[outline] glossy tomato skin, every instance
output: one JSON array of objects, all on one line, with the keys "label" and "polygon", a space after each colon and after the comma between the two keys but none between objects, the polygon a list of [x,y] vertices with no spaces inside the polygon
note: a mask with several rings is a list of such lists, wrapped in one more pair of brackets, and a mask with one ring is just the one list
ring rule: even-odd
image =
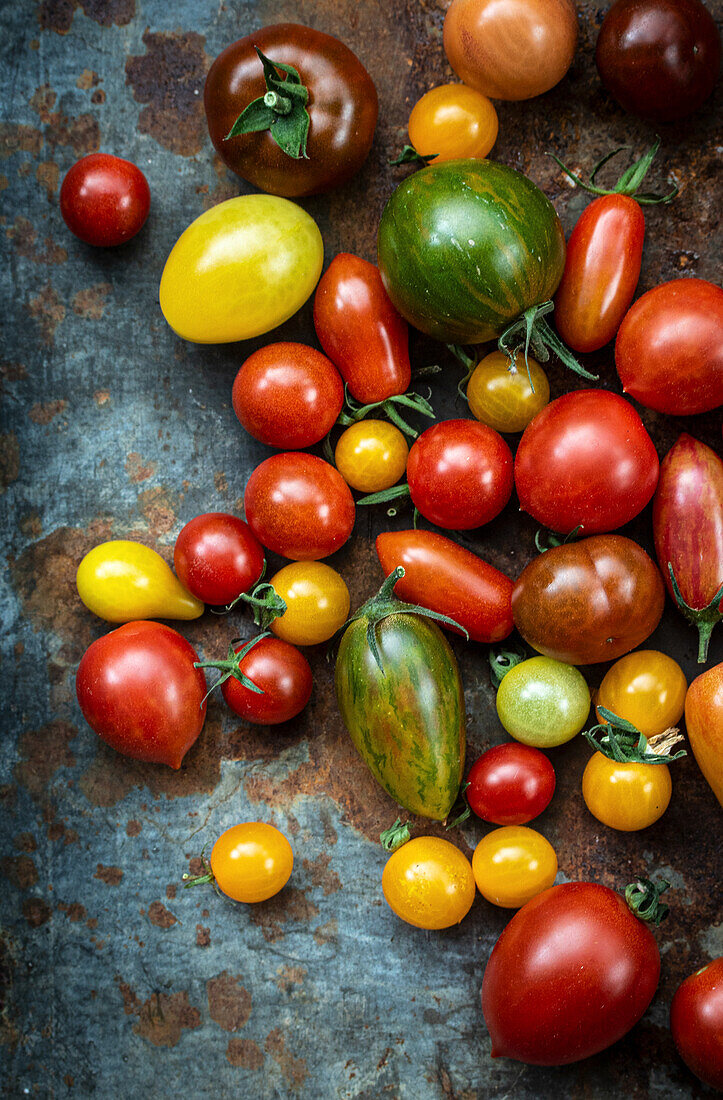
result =
[{"label": "glossy tomato skin", "polygon": [[477,887],[488,902],[504,908],[518,908],[552,885],[556,876],[558,864],[556,854],[549,842],[538,831],[522,826],[511,826],[491,830],[478,844],[473,854],[472,867]]},{"label": "glossy tomato skin", "polygon": [[392,396],[405,393],[411,381],[411,369],[408,347],[408,326],[391,301],[385,289],[378,269],[374,264],[350,253],[340,253],[333,260],[319,282],[314,301],[314,324],[318,338],[325,352],[336,366],[354,398],[363,404],[381,402]]},{"label": "glossy tomato skin", "polygon": [[645,406],[670,415],[692,415],[713,410],[723,403],[723,290],[707,280],[688,278],[664,283],[643,294],[628,311],[620,327],[615,346],[615,363],[624,391]]},{"label": "glossy tomato skin", "polygon": [[422,929],[437,930],[450,927],[460,922],[470,909],[475,897],[475,882],[469,861],[463,853],[448,841],[437,837],[416,837],[399,848],[391,855],[385,866],[382,877],[382,887],[385,899],[395,914],[407,923]]},{"label": "glossy tomato skin", "polygon": [[586,1058],[610,1046],[628,1032],[643,1015],[657,988],[660,971],[660,958],[654,934],[633,914],[620,896],[606,887],[593,883],[577,882],[554,886],[533,898],[509,922],[495,945],[486,968],[482,986],[482,1010],[492,1041],[492,1057],[507,1057],[534,1065],[563,1065]]},{"label": "glossy tomato skin", "polygon": [[202,671],[193,666],[199,659],[191,645],[178,633],[166,625],[148,621],[138,621],[126,624],[93,642],[81,659],[76,678],[77,697],[85,719],[98,736],[118,752],[138,760],[165,764],[177,770],[203,728],[206,711],[206,680]]},{"label": "glossy tomato skin", "polygon": [[[383,532],[376,538],[376,549],[382,569],[387,576],[398,566],[402,566],[406,573],[396,584],[395,591],[399,598],[448,616],[465,628],[471,640],[489,643],[505,639],[512,632],[511,596],[513,582],[498,570],[458,544],[438,533],[418,529],[395,532]],[[455,633],[461,632],[449,627]]]},{"label": "glossy tomato skin", "polygon": [[670,1026],[674,1042],[681,1057],[691,1071],[702,1081],[714,1089],[723,1091],[723,957],[717,957],[688,977],[678,988],[671,1003],[670,1016]]},{"label": "glossy tomato skin", "polygon": [[150,206],[150,190],[145,176],[135,164],[119,157],[95,152],[82,158],[73,165],[64,178],[60,192],[60,211],[70,231],[87,244],[103,247],[117,246],[126,242],[138,233],[146,221]]},{"label": "glossy tomato skin", "polygon": [[569,392],[551,402],[533,420],[523,434],[515,459],[515,484],[522,509],[547,528],[566,534],[581,526],[583,535],[591,535],[614,530],[635,517],[650,501],[658,482],[659,462],[655,447],[638,414],[629,402],[609,391],[592,389]]},{"label": "glossy tomato skin", "polygon": [[268,345],[256,351],[243,363],[236,376],[232,390],[232,404],[240,423],[254,438],[268,445],[287,450],[305,449],[322,440],[334,425],[344,403],[344,389],[341,377],[329,359],[315,349],[299,343],[277,343]]},{"label": "glossy tomato skin", "polygon": [[571,740],[585,725],[590,709],[590,693],[586,682],[580,671],[571,664],[552,659],[548,656],[536,656],[515,665],[505,674],[497,690],[496,705],[499,720],[510,735],[524,744],[540,748],[552,748]]},{"label": "glossy tomato skin", "polygon": [[410,142],[416,152],[424,156],[435,154],[430,163],[457,159],[486,157],[494,146],[498,131],[498,119],[494,106],[486,96],[464,84],[446,84],[431,89],[417,101],[410,114],[408,128]]},{"label": "glossy tomato skin", "polygon": [[564,342],[576,352],[589,352],[599,349],[614,338],[633,298],[640,274],[646,221],[640,206],[631,196],[613,194],[596,198],[583,212],[576,224],[568,241],[564,273],[555,297],[555,324]]},{"label": "glossy tomato skin", "polygon": [[517,580],[512,596],[513,619],[524,640],[542,654],[574,665],[599,663],[620,657],[642,643],[659,624],[664,604],[664,586],[659,572],[645,551],[630,539],[617,535],[601,535],[550,549],[530,562]]},{"label": "glossy tomato skin", "polygon": [[568,0],[507,0],[503,4],[488,0],[453,0],[447,12],[444,25],[444,48],[452,68],[464,83],[495,99],[522,100],[542,94],[560,81],[570,67],[577,42],[577,20],[575,6]]},{"label": "glossy tomato skin", "polygon": [[338,470],[351,488],[368,494],[384,490],[397,483],[405,471],[409,450],[405,437],[399,429],[387,421],[371,419],[364,419],[349,426],[340,436],[335,449],[334,460]]},{"label": "glossy tomato skin", "polygon": [[179,578],[189,591],[200,600],[213,606],[223,606],[231,603],[242,593],[248,592],[259,579],[264,568],[264,553],[263,548],[247,524],[235,515],[224,513],[205,513],[189,521],[178,535],[174,549],[174,567]]},{"label": "glossy tomato skin", "polygon": [[503,826],[525,824],[543,812],[549,804],[554,793],[556,780],[554,768],[546,756],[534,747],[510,742],[487,749],[473,764],[467,777],[468,785],[465,796],[472,811],[482,820]]},{"label": "glossy tomato skin", "polygon": [[247,483],[244,496],[244,509],[250,527],[260,542],[270,550],[292,560],[311,561],[326,557],[341,547],[351,535],[355,517],[354,500],[346,483],[334,467],[316,456],[300,452],[286,452],[270,457],[255,468]]},{"label": "glossy tomato skin", "polygon": [[76,584],[79,596],[88,609],[106,621],[119,623],[153,618],[194,620],[203,614],[204,605],[173,573],[163,558],[151,548],[131,540],[112,540],[95,546],[81,559],[76,576]]},{"label": "glossy tomato skin", "polygon": [[672,792],[672,783],[669,768],[666,764],[649,764],[633,762],[621,762],[610,759],[600,752],[596,752],[587,763],[582,777],[582,793],[587,808],[601,823],[616,830],[630,832],[649,827],[661,817],[669,805]]},{"label": "glossy tomato skin", "polygon": [[[313,681],[310,665],[304,656],[292,645],[276,637],[266,637],[257,642],[242,659],[239,666],[241,672],[262,690],[263,694],[256,693],[233,677],[222,683],[221,691],[226,702],[235,713],[251,723],[261,725],[274,725],[288,721],[297,716],[306,706],[311,696]],[[241,641],[233,649],[237,653],[244,647]]]},{"label": "glossy tomato skin", "polygon": [[256,903],[264,901],[277,894],[289,879],[293,866],[293,852],[287,838],[272,825],[260,822],[248,822],[231,827],[220,836],[212,848],[210,860],[212,871],[217,885],[229,898],[244,903]]},{"label": "glossy tomato skin", "polygon": [[500,435],[485,425],[470,419],[457,419],[438,422],[422,432],[411,448],[407,464],[407,475],[412,503],[428,521],[446,529],[465,530],[476,528],[494,519],[509,501],[513,485],[513,465],[511,451]]},{"label": "glossy tomato skin", "polygon": [[280,638],[294,645],[314,645],[326,642],[342,627],[348,617],[350,606],[350,595],[345,582],[341,575],[323,562],[313,561],[309,562],[295,562],[283,568],[271,578],[270,583],[279,596],[285,601],[287,608],[283,615],[273,620],[270,629]]},{"label": "glossy tomato skin", "polygon": [[[378,114],[378,99],[373,81],[355,54],[337,38],[299,24],[283,23],[265,27],[231,44],[215,59],[206,79],[204,101],[211,140],[228,169],[266,192],[287,197],[303,197],[340,186],[357,173],[370,150]],[[243,109],[267,91],[256,46],[272,61],[294,66],[309,93],[307,108],[310,118],[306,158],[294,159],[283,152],[267,131],[225,138]]]},{"label": "glossy tomato skin", "polygon": [[700,769],[723,808],[723,663],[719,663],[696,678],[689,687],[685,702],[685,720],[690,745]]},{"label": "glossy tomato skin", "polygon": [[700,0],[617,0],[607,12],[600,29],[596,49],[596,64],[603,83],[624,110],[653,120],[665,122],[681,118],[698,109],[712,91],[718,77],[720,62],[720,40],[714,19]]},{"label": "glossy tomato skin", "polygon": [[[678,724],[683,714],[687,687],[686,677],[678,663],[662,652],[651,650],[637,650],[619,659],[606,673],[596,695],[596,706],[605,708],[617,716],[630,722],[647,737],[657,735]],[[603,721],[598,709],[598,721]]]},{"label": "glossy tomato skin", "polygon": [[542,367],[530,355],[526,364],[520,355],[512,369],[508,356],[500,351],[493,351],[482,358],[474,369],[467,386],[466,395],[473,417],[497,431],[504,433],[515,433],[523,431],[531,421],[549,401],[550,393],[548,379]]}]

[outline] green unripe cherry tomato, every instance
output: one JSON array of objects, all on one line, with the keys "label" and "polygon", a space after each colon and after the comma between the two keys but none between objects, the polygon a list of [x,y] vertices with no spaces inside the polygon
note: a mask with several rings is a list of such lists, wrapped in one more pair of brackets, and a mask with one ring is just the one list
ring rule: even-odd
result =
[{"label": "green unripe cherry tomato", "polygon": [[536,656],[514,666],[503,678],[497,693],[497,710],[501,723],[510,735],[520,742],[540,748],[550,748],[567,742],[583,728],[590,710],[590,693],[585,680],[579,670],[573,666],[544,656]]}]

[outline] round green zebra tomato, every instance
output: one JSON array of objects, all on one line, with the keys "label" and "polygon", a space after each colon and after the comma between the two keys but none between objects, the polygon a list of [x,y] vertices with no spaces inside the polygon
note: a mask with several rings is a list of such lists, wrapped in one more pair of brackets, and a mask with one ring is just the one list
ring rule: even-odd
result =
[{"label": "round green zebra tomato", "polygon": [[511,736],[520,742],[540,748],[549,748],[568,742],[584,727],[589,713],[591,700],[587,682],[576,667],[547,657],[537,655],[514,666],[504,677],[498,689],[496,702],[498,715],[503,726]]}]

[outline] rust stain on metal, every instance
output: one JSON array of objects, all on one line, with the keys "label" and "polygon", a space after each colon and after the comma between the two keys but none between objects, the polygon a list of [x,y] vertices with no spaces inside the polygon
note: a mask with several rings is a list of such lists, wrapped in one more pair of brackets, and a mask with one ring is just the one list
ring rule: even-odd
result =
[{"label": "rust stain on metal", "polygon": [[209,979],[206,984],[209,1013],[213,1021],[225,1031],[234,1032],[244,1027],[250,1018],[252,1007],[252,996],[241,984],[241,975],[231,975],[227,970]]},{"label": "rust stain on metal", "polygon": [[189,1003],[188,992],[184,990],[171,994],[154,992],[145,1002],[141,1002],[136,993],[128,983],[123,982],[119,975],[115,977],[123,1000],[124,1014],[137,1016],[137,1020],[133,1027],[133,1032],[146,1041],[157,1047],[174,1047],[180,1040],[183,1030],[192,1030],[201,1026],[201,1018],[199,1009]]},{"label": "rust stain on metal", "polygon": [[303,859],[303,867],[310,876],[313,887],[322,889],[325,896],[336,892],[343,887],[339,875],[329,866],[331,859],[329,853],[323,852],[313,860]]},{"label": "rust stain on metal", "polygon": [[68,257],[66,249],[58,244],[50,237],[45,237],[42,249],[37,242],[37,231],[28,219],[18,214],[15,219],[12,227],[6,229],[6,236],[10,240],[17,255],[34,263],[49,265],[65,263]]},{"label": "rust stain on metal", "polygon": [[256,1043],[251,1040],[235,1038],[230,1039],[226,1051],[226,1059],[232,1066],[255,1071],[262,1067],[265,1059],[262,1051]]},{"label": "rust stain on metal", "polygon": [[103,316],[107,298],[113,289],[111,283],[105,282],[90,287],[77,292],[72,299],[72,306],[74,313],[85,319],[92,320],[100,320]]},{"label": "rust stain on metal", "polygon": [[14,886],[23,891],[30,889],[35,885],[38,879],[37,869],[33,860],[27,854],[15,857],[4,857],[0,863],[0,869],[2,873]]},{"label": "rust stain on metal", "polygon": [[52,913],[50,906],[41,898],[37,897],[31,897],[24,900],[22,906],[22,913],[28,925],[32,928],[39,928],[50,920]]},{"label": "rust stain on metal", "polygon": [[196,946],[200,948],[205,948],[210,947],[211,943],[210,931],[209,927],[198,924],[196,926]]},{"label": "rust stain on metal", "polygon": [[253,906],[250,914],[252,922],[260,927],[267,942],[274,942],[284,937],[282,925],[289,921],[307,923],[319,914],[319,909],[307,896],[306,892],[292,886],[286,886],[280,894],[268,901]]},{"label": "rust stain on metal", "polygon": [[199,153],[208,139],[203,104],[203,87],[210,60],[204,49],[205,37],[194,32],[178,33],[145,31],[142,39],[147,52],[143,55],[129,57],[126,62],[126,79],[137,101],[145,105],[139,115],[138,129],[143,133],[149,134],[162,146],[177,154],[189,157]]},{"label": "rust stain on metal", "polygon": [[0,435],[0,491],[5,489],[18,478],[20,466],[19,444],[16,432],[9,432]]},{"label": "rust stain on metal", "polygon": [[306,968],[302,966],[295,966],[283,965],[277,969],[277,976],[275,980],[276,984],[281,991],[285,993],[289,993],[295,985],[301,985],[308,972]]},{"label": "rust stain on metal", "polygon": [[147,913],[148,919],[154,926],[164,929],[168,929],[177,923],[177,919],[160,901],[156,900],[149,905]]},{"label": "rust stain on metal", "polygon": [[280,1028],[275,1028],[268,1035],[265,1042],[265,1050],[277,1063],[286,1082],[294,1089],[301,1088],[308,1075],[306,1061],[301,1058],[294,1057],[286,1045],[286,1038]]},{"label": "rust stain on metal", "polygon": [[87,916],[87,912],[84,906],[80,902],[69,903],[61,902],[57,904],[57,909],[65,914],[68,920],[72,923],[78,923],[85,920]]},{"label": "rust stain on metal", "polygon": [[51,423],[54,418],[64,412],[68,405],[67,399],[57,399],[53,401],[39,402],[33,405],[28,413],[29,418],[36,424],[46,426]]},{"label": "rust stain on metal", "polygon": [[71,741],[77,736],[78,730],[71,724],[61,720],[55,720],[36,730],[29,730],[22,733],[19,739],[18,746],[20,760],[14,771],[15,779],[38,801],[47,796],[50,783],[57,770],[63,767],[72,767],[75,763],[75,758],[69,747]]},{"label": "rust stain on metal", "polygon": [[9,157],[19,152],[25,152],[35,155],[39,153],[42,145],[43,135],[38,129],[28,125],[3,122],[0,125],[0,157]]},{"label": "rust stain on metal", "polygon": [[36,297],[30,299],[27,306],[30,316],[37,322],[39,326],[43,344],[48,347],[52,347],[54,343],[55,329],[65,319],[66,309],[59,296],[52,285],[48,281]]},{"label": "rust stain on metal", "polygon": [[156,465],[153,461],[144,465],[141,455],[136,452],[130,452],[127,457],[124,468],[131,482],[135,483],[139,483],[151,477],[155,473]]},{"label": "rust stain on metal", "polygon": [[109,886],[116,886],[120,885],[124,873],[122,869],[114,866],[108,866],[98,863],[95,875],[93,877],[101,881]]},{"label": "rust stain on metal", "polygon": [[130,23],[135,14],[135,0],[41,0],[38,10],[38,21],[42,30],[55,32],[60,35],[66,35],[70,31],[76,11],[80,8],[86,16],[102,26],[107,27],[113,25],[124,26]]},{"label": "rust stain on metal", "polygon": [[[134,819],[130,819],[126,825],[126,834],[130,837],[135,837],[141,834],[142,828],[142,823]],[[175,892],[173,895],[166,895],[170,897],[175,896]]]}]

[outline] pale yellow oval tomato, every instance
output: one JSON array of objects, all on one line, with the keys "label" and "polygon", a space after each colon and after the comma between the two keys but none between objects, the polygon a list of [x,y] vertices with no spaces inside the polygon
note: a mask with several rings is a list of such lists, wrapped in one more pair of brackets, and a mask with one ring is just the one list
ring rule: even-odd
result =
[{"label": "pale yellow oval tomato", "polygon": [[487,97],[463,84],[452,83],[435,87],[421,97],[410,113],[408,131],[411,144],[420,155],[436,154],[430,164],[448,160],[486,157],[495,144],[498,132],[498,120],[495,108]]},{"label": "pale yellow oval tomato", "polygon": [[479,421],[500,432],[511,433],[523,431],[534,417],[549,401],[550,393],[548,380],[545,372],[536,360],[528,355],[529,375],[523,354],[517,354],[515,365],[511,366],[509,357],[500,351],[494,351],[481,359],[469,380],[466,393],[471,412]]},{"label": "pale yellow oval tomato", "polygon": [[213,847],[210,859],[211,871],[220,890],[234,900],[246,903],[256,903],[264,901],[276,895],[288,881],[293,867],[293,852],[287,839],[275,826],[260,822],[248,822],[231,827],[220,836]]},{"label": "pale yellow oval tomato", "polygon": [[597,751],[590,759],[583,774],[582,785],[583,798],[590,812],[603,824],[620,831],[634,831],[648,827],[660,818],[667,808],[671,798],[672,786],[669,768],[664,764],[625,763],[612,760]]},{"label": "pale yellow oval tomato", "polygon": [[415,838],[396,850],[386,863],[382,877],[382,887],[385,899],[395,914],[407,923],[422,929],[437,930],[457,925],[469,911],[475,896],[474,876],[468,859],[459,849],[444,839],[428,836]]},{"label": "pale yellow oval tomato", "polygon": [[85,555],[77,569],[76,584],[81,600],[89,610],[108,622],[121,623],[154,618],[188,620],[197,619],[204,612],[204,605],[183,586],[160,555],[150,548],[131,540],[113,540],[98,545]]},{"label": "pale yellow oval tomato", "polygon": [[324,563],[318,561],[292,562],[272,577],[270,582],[275,591],[286,602],[287,610],[283,615],[273,620],[270,628],[278,637],[295,645],[314,645],[328,641],[345,622],[349,614],[350,596],[346,584],[340,574]]},{"label": "pale yellow oval tomato", "polygon": [[405,472],[409,448],[402,432],[389,422],[375,419],[360,420],[346,429],[338,440],[335,451],[335,463],[344,480],[354,489],[367,493],[377,492],[392,487]]},{"label": "pale yellow oval tomato", "polygon": [[[596,699],[596,706],[602,706],[616,715],[630,722],[648,738],[677,725],[684,711],[687,683],[685,675],[676,661],[662,652],[651,650],[638,650],[619,659],[608,671],[602,681]],[[598,721],[603,721],[598,711]]]},{"label": "pale yellow oval tomato", "polygon": [[518,908],[553,884],[558,866],[556,854],[551,844],[537,831],[524,826],[506,826],[492,831],[479,842],[473,854],[472,867],[477,887],[485,898],[493,904],[506,908]]},{"label": "pale yellow oval tomato", "polygon": [[320,277],[323,261],[323,243],[317,224],[300,206],[284,198],[262,193],[231,198],[202,213],[180,236],[167,259],[160,283],[160,306],[169,325],[182,338],[199,343],[219,343],[247,339],[270,331],[294,315],[309,297]]}]

